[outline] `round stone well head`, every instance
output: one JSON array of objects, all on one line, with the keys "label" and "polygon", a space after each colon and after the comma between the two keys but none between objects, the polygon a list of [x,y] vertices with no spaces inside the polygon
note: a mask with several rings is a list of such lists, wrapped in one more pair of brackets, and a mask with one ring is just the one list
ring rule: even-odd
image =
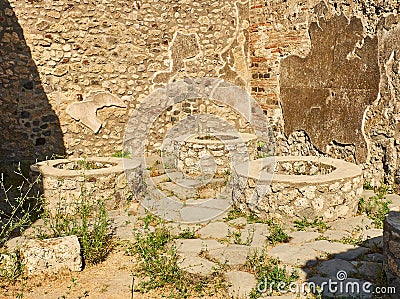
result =
[{"label": "round stone well head", "polygon": [[78,202],[86,199],[93,203],[99,200],[104,201],[107,209],[110,210],[116,209],[124,206],[128,203],[127,199],[131,193],[131,189],[126,180],[126,173],[141,173],[141,162],[131,159],[108,157],[92,157],[88,158],[76,158],[48,160],[31,165],[31,171],[42,176],[43,191],[45,199],[45,209],[52,214],[63,213],[74,213],[76,204]]},{"label": "round stone well head", "polygon": [[233,198],[234,204],[243,210],[250,211],[263,219],[277,218],[292,222],[297,219],[321,217],[325,221],[333,221],[339,218],[346,218],[356,215],[358,203],[363,189],[363,182],[362,171],[360,167],[352,163],[337,159],[311,156],[275,156],[239,164],[234,167],[233,180]]},{"label": "round stone well head", "polygon": [[184,173],[193,177],[202,176],[214,176],[220,177],[231,173],[233,164],[251,160],[256,158],[257,154],[257,136],[249,133],[225,132],[227,133],[219,133],[199,134],[183,136],[174,141],[174,149],[175,163],[178,169]]}]

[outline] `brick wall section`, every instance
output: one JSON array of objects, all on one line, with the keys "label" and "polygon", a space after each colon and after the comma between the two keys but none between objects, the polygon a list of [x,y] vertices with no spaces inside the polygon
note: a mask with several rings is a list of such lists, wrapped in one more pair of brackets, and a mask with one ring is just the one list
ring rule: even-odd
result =
[{"label": "brick wall section", "polygon": [[305,14],[309,8],[300,4],[295,14],[294,22],[289,23],[287,19],[284,19],[284,13],[289,7],[280,1],[265,1],[255,0],[251,2],[251,24],[250,28],[251,64],[251,86],[252,95],[262,106],[267,111],[279,108],[279,63],[281,58],[291,53],[304,52],[303,48],[307,49],[309,42],[307,34],[307,20]]}]

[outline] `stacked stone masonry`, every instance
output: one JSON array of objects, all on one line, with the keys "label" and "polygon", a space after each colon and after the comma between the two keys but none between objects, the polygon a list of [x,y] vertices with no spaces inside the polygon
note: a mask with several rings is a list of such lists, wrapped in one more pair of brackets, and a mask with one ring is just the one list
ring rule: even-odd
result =
[{"label": "stacked stone masonry", "polygon": [[234,164],[256,159],[257,157],[257,136],[253,134],[230,134],[229,133],[216,135],[202,135],[186,136],[182,139],[176,141],[175,147],[176,159],[175,159],[177,168],[187,174],[193,176],[197,176],[204,174],[222,176],[228,177]]},{"label": "stacked stone masonry", "polygon": [[[129,160],[129,164],[120,158],[96,157],[97,158],[80,159],[76,158],[72,159],[59,159],[41,162],[34,164],[31,168],[35,175],[41,174],[42,178],[45,201],[45,209],[50,213],[54,215],[62,213],[72,214],[76,213],[75,204],[86,200],[91,204],[96,204],[98,200],[104,201],[107,210],[111,210],[127,206],[129,196],[141,187],[141,164],[137,161],[133,160]],[[127,176],[131,184],[127,184]]]},{"label": "stacked stone masonry", "polygon": [[384,224],[383,247],[383,252],[385,257],[384,264],[384,269],[386,274],[388,286],[395,287],[397,291],[400,287],[400,246],[399,248],[400,240],[400,213],[392,210],[386,218]]},{"label": "stacked stone masonry", "polygon": [[305,218],[310,219],[321,217],[325,222],[355,216],[358,206],[359,199],[363,190],[362,171],[357,165],[340,160],[328,158],[306,157],[286,156],[288,157],[276,157],[261,159],[237,165],[233,175],[233,201],[243,212],[251,212],[263,219],[282,219],[286,221],[301,220]]},{"label": "stacked stone masonry", "polygon": [[[46,159],[55,154],[71,156],[108,156],[121,149],[127,121],[135,108],[150,93],[160,86],[187,77],[219,77],[250,92],[266,112],[275,134],[277,154],[327,156],[355,162],[363,168],[365,178],[374,185],[399,183],[400,134],[398,92],[400,85],[397,78],[399,42],[398,1],[375,1],[357,0],[335,1],[276,0],[208,1],[203,2],[152,0],[36,1],[3,0],[0,4],[0,98],[3,105],[0,157],[2,161]],[[187,102],[166,112],[154,125],[149,150],[158,149],[168,131],[163,124],[180,120],[201,110],[226,118],[227,109],[208,109],[219,104],[205,101]],[[327,74],[316,78],[310,75],[298,76],[289,66],[293,61],[317,74]],[[251,133],[251,128],[232,117],[228,121],[241,132]],[[86,120],[76,116],[72,108],[80,106],[91,111]],[[340,40],[330,52],[319,40]],[[93,94],[107,93],[106,102],[94,100]]]}]

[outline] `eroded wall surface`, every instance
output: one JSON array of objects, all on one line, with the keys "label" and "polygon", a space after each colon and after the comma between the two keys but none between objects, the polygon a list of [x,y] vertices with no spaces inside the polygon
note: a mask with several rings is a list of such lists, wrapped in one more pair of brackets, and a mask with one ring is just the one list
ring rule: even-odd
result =
[{"label": "eroded wall surface", "polygon": [[[246,89],[250,88],[250,76],[248,56],[249,1],[218,0],[196,1],[142,1],[124,0],[118,1],[96,0],[55,1],[49,0],[32,1],[9,0],[30,50],[40,77],[40,82],[51,106],[59,118],[67,155],[109,155],[120,149],[123,141],[125,125],[136,105],[146,97],[151,91],[172,81],[187,77],[220,77]],[[92,95],[102,93],[101,99]]]},{"label": "eroded wall surface", "polygon": [[393,1],[312,1],[291,0],[285,1],[255,1],[251,8],[252,13],[251,34],[252,88],[253,96],[263,103],[275,130],[278,155],[311,155],[332,156],[360,164],[365,170],[365,178],[376,186],[385,181],[390,184],[397,180],[398,159],[399,155],[398,141],[399,133],[398,119],[397,54],[399,42],[396,36],[398,3]]},{"label": "eroded wall surface", "polygon": [[[274,131],[277,153],[281,155],[320,155],[337,157],[360,164],[365,170],[365,177],[375,185],[385,180],[390,183],[400,180],[398,168],[400,133],[398,59],[400,27],[396,13],[399,5],[395,0],[383,1],[349,0],[344,1],[298,0],[253,0],[157,1],[57,0],[7,0],[10,4],[7,11],[3,5],[0,14],[0,34],[2,46],[0,50],[1,80],[0,94],[4,103],[3,136],[15,149],[7,153],[2,149],[2,155],[7,158],[17,158],[30,149],[28,156],[41,157],[39,153],[63,152],[64,146],[66,155],[109,155],[121,148],[126,123],[136,106],[156,88],[186,77],[220,77],[249,91],[263,108]],[[218,103],[211,104],[207,109],[193,107],[196,102],[183,103],[162,114],[152,133],[158,139],[167,133],[172,119],[180,120],[197,111],[219,111],[222,117],[230,112],[224,107],[218,108]],[[15,139],[14,132],[21,132],[22,138]],[[10,90],[9,78],[17,83]],[[149,147],[157,147],[159,140],[155,140]]]}]

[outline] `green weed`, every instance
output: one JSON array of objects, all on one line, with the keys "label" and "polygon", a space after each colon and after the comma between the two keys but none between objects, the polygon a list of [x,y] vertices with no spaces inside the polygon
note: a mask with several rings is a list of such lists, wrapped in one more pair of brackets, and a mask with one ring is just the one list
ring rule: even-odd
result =
[{"label": "green weed", "polygon": [[259,285],[261,286],[262,290],[260,290],[256,287],[251,291],[250,296],[251,299],[255,299],[260,297],[264,294],[271,295],[279,290],[284,291],[284,289],[278,287],[284,284],[288,287],[291,283],[295,281],[299,278],[298,274],[296,270],[293,270],[290,274],[285,267],[281,267],[278,259],[267,258],[265,251],[263,249],[260,253],[256,251],[251,254],[248,258],[247,262],[245,266],[247,270],[255,275],[258,281],[257,286]]},{"label": "green weed", "polygon": [[113,155],[112,153],[112,157],[121,158],[130,158],[131,156],[131,155],[129,151],[125,151],[117,150]]},{"label": "green weed", "polygon": [[11,236],[20,234],[26,227],[30,226],[40,213],[43,200],[43,198],[37,190],[40,182],[40,177],[38,177],[32,182],[22,172],[21,167],[19,164],[16,171],[14,171],[16,177],[13,183],[6,182],[4,173],[0,173],[0,201],[2,204],[0,207],[0,248]]},{"label": "green weed", "polygon": [[180,269],[178,265],[178,257],[175,246],[170,244],[174,238],[166,226],[160,225],[152,232],[147,229],[143,231],[136,231],[134,241],[131,247],[127,250],[127,254],[136,256],[139,262],[135,270],[141,277],[147,277],[146,281],[140,282],[136,290],[143,293],[153,289],[157,289],[161,288],[166,290],[170,290],[168,294],[169,298],[188,298],[193,292],[200,296],[207,295],[210,287],[223,285],[220,276],[217,272],[209,278],[202,278],[194,275],[190,275]]},{"label": "green weed", "polygon": [[295,220],[294,223],[298,231],[305,231],[307,227],[315,228],[321,233],[329,229],[329,227],[322,219],[324,218],[320,217],[315,217],[314,220],[310,221],[305,217],[301,220]]},{"label": "green weed", "polygon": [[390,200],[385,200],[383,192],[379,192],[378,195],[367,198],[369,199],[360,198],[358,205],[358,213],[365,213],[370,219],[374,221],[375,228],[383,228],[383,225],[385,217],[390,211],[389,206],[391,202]]},{"label": "green weed", "polygon": [[100,200],[93,202],[90,201],[90,195],[83,191],[79,199],[75,203],[75,208],[69,213],[65,213],[60,204],[54,213],[44,213],[43,218],[45,225],[50,231],[50,233],[41,231],[38,234],[40,238],[59,237],[63,236],[76,235],[78,238],[81,246],[84,259],[86,264],[95,264],[103,262],[113,247],[112,242],[112,238],[109,221],[104,201]]},{"label": "green weed", "polygon": [[277,243],[281,243],[288,242],[290,238],[286,233],[281,225],[276,223],[272,223],[270,226],[270,233],[268,237],[268,241],[273,245],[275,245]]}]

